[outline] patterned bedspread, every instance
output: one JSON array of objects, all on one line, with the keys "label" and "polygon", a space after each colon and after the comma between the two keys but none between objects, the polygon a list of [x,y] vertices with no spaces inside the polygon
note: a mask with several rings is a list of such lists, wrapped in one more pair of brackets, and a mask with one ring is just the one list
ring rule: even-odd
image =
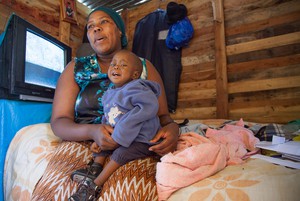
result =
[{"label": "patterned bedspread", "polygon": [[167,201],[180,201],[184,200],[189,201],[216,200],[220,201],[224,200],[241,201],[247,201],[251,200],[255,201],[259,200],[264,201],[295,201],[299,200],[300,194],[299,190],[300,188],[300,170],[296,170],[272,164],[259,159],[253,159],[249,158],[243,165],[227,166],[226,168],[214,175],[191,185],[176,192]]},{"label": "patterned bedspread", "polygon": [[[168,201],[181,201],[186,200],[190,201],[213,200],[240,200],[238,201],[251,200],[294,201],[299,200],[300,192],[300,170],[288,168],[257,159],[246,159],[244,164],[236,165],[230,165],[213,175],[175,192],[169,197]],[[88,147],[80,149],[72,144],[72,148],[68,145],[58,151],[59,144],[62,144],[60,139],[55,136],[52,132],[49,124],[36,124],[21,129],[16,135],[12,141],[8,150],[5,163],[4,178],[4,192],[5,200],[9,201],[20,200],[31,200],[34,192],[38,194],[43,191],[35,188],[38,183],[46,183],[42,180],[46,178],[44,174],[47,168],[55,169],[55,166],[51,167],[49,163],[50,158],[62,154],[68,153],[81,157],[85,162],[92,156],[85,151]],[[112,176],[104,187],[100,200],[138,200],[142,201],[149,200],[158,200],[155,180],[155,176],[157,159],[150,159],[146,159],[133,161],[121,168]],[[58,183],[55,189],[60,189],[55,196],[55,200],[66,200],[69,195],[76,189],[76,185],[63,187]],[[226,120],[206,120],[201,122],[200,127],[204,128],[210,126],[212,128],[223,124]],[[190,122],[192,126],[198,122]],[[51,187],[45,185],[45,190]],[[196,125],[193,129],[200,129]],[[251,124],[251,126],[257,126],[257,124]],[[42,200],[48,200],[45,196]]]}]

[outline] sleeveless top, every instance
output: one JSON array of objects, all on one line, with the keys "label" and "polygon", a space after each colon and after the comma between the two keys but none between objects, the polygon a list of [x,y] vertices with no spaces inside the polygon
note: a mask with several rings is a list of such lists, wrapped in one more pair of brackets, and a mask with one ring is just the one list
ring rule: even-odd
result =
[{"label": "sleeveless top", "polygon": [[[83,57],[75,58],[74,74],[74,78],[80,89],[79,93],[78,93],[75,105],[75,122],[80,123],[85,123],[96,124],[101,123],[102,118],[103,114],[102,96],[107,89],[113,85],[110,81],[107,74],[102,72],[99,64],[97,60],[97,56],[94,54],[89,56]],[[140,79],[147,79],[147,74],[148,74],[146,66],[146,59],[140,58],[143,64],[143,71]]]}]

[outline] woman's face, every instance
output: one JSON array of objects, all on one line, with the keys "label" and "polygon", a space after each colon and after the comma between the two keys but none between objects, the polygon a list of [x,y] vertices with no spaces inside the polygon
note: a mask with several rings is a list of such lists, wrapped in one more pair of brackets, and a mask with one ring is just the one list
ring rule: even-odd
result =
[{"label": "woman's face", "polygon": [[110,55],[116,51],[121,49],[121,35],[122,33],[118,28],[112,19],[109,15],[102,11],[95,11],[95,12],[91,14],[88,20],[87,25],[87,36],[89,40],[91,46],[99,57],[100,56]]}]

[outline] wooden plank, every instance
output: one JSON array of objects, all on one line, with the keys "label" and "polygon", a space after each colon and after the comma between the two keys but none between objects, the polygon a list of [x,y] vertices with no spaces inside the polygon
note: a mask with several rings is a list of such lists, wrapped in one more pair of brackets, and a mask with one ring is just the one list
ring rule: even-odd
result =
[{"label": "wooden plank", "polygon": [[[276,110],[279,112],[286,112],[290,110],[287,108],[298,107],[299,107],[298,103],[296,99],[286,99],[284,100],[270,101],[266,104],[262,102],[260,102],[264,104],[259,105],[252,103],[252,102],[247,105],[243,105],[246,107],[234,107],[230,108],[232,112],[233,111],[240,112],[247,111],[245,110],[252,111],[250,110],[256,111],[259,109],[263,108],[267,108],[272,107],[274,112]],[[300,113],[299,116],[300,118]],[[251,111],[250,113],[252,113]],[[269,107],[266,107],[267,106]]]},{"label": "wooden plank", "polygon": [[182,91],[178,93],[178,100],[181,101],[188,101],[199,100],[199,98],[204,99],[216,98],[216,89],[214,88],[212,89],[206,89],[198,90]]},{"label": "wooden plank", "polygon": [[70,25],[71,27],[70,23],[66,22],[61,20],[60,22],[59,31],[59,40],[68,45],[69,45],[70,41]]},{"label": "wooden plank", "polygon": [[228,79],[230,83],[241,81],[253,80],[251,81],[259,80],[277,78],[281,78],[293,76],[300,76],[300,64],[295,64],[297,65],[290,65],[279,67],[273,68],[259,69],[255,69],[251,71],[242,71],[234,73],[228,74]]},{"label": "wooden plank", "polygon": [[205,62],[207,63],[203,63],[194,65],[187,65],[182,68],[184,68],[184,72],[189,73],[201,71],[213,71],[211,70],[215,71],[215,62]]},{"label": "wooden plank", "polygon": [[249,71],[261,69],[266,69],[271,68],[284,66],[291,65],[300,64],[300,54],[293,54],[295,55],[290,55],[281,57],[277,57],[259,60],[257,60],[245,62],[230,64],[228,64],[228,74],[235,73],[243,71]]},{"label": "wooden plank", "polygon": [[0,6],[0,33],[2,33],[5,29],[10,16],[11,15],[13,11],[10,7],[6,5],[1,3]]},{"label": "wooden plank", "polygon": [[187,118],[192,119],[211,119],[216,118],[216,108],[214,107],[207,107],[203,108],[193,108],[177,109],[175,113],[170,116],[174,119],[183,119]]},{"label": "wooden plank", "polygon": [[12,9],[16,11],[20,14],[20,13],[24,14],[22,15],[25,19],[30,18],[34,20],[30,23],[36,24],[40,22],[38,21],[41,21],[45,23],[54,27],[58,27],[59,25],[59,18],[60,12],[59,1],[41,1],[37,0],[27,1],[26,2],[22,0],[15,0],[15,1],[12,5]]},{"label": "wooden plank", "polygon": [[299,105],[293,106],[287,107],[289,106],[280,106],[276,107],[268,105],[261,107],[249,108],[245,108],[233,110],[230,110],[229,117],[231,119],[236,119],[243,118],[243,120],[261,123],[275,123],[273,122],[285,124],[292,120],[299,119],[300,117],[300,107]]},{"label": "wooden plank", "polygon": [[0,3],[0,15],[4,17],[8,16],[13,12],[11,8],[5,4],[4,3]]},{"label": "wooden plank", "polygon": [[251,32],[268,28],[274,26],[282,24],[285,24],[300,20],[300,12],[298,11],[296,12],[288,13],[284,15],[268,19],[264,19],[260,21],[253,22],[248,24],[244,24],[233,27],[230,27],[225,30],[226,37],[227,36],[229,36],[244,33]]},{"label": "wooden plank", "polygon": [[270,0],[266,1],[254,0],[254,1],[247,3],[247,1],[238,1],[239,3],[243,2],[244,6],[236,6],[238,7],[233,6],[230,8],[226,8],[225,12],[226,20],[226,28],[235,27],[244,25],[257,22],[268,19],[275,18],[275,19],[279,16],[285,15],[286,14],[300,11],[300,5],[299,0],[294,0],[282,2],[278,2],[277,0]]},{"label": "wooden plank", "polygon": [[189,18],[196,32],[202,33],[201,32],[205,33],[211,29],[212,26],[213,28],[213,17],[211,9],[210,8],[210,12],[206,14],[207,13],[197,13],[189,16]]},{"label": "wooden plank", "polygon": [[186,83],[190,83],[203,81],[207,82],[211,80],[215,80],[215,67],[214,62],[206,62],[208,63],[204,63],[193,65],[183,66],[183,70],[181,74],[180,81],[180,85]]},{"label": "wooden plank", "polygon": [[230,10],[234,9],[239,10],[247,9],[248,8],[249,10],[254,7],[255,8],[257,8],[271,4],[275,0],[266,0],[262,2],[263,1],[255,0],[238,0],[240,1],[232,0],[228,0],[224,1],[224,6],[226,10]]},{"label": "wooden plank", "polygon": [[[30,10],[26,12],[26,9],[24,12],[24,9],[20,10],[14,10],[14,8],[20,9],[21,6],[16,6],[12,7],[12,8],[2,4],[0,4],[1,14],[5,20],[5,24],[12,13],[18,14],[17,15],[36,26],[45,32],[51,35],[56,38],[58,38],[58,28],[54,26],[59,24],[58,23],[48,24],[48,22],[46,21],[42,21],[44,20],[44,16],[43,18],[35,18],[27,14],[31,11]],[[8,10],[6,11],[1,11],[3,10]],[[10,12],[7,12],[8,11]]]},{"label": "wooden plank", "polygon": [[275,90],[262,91],[248,92],[244,93],[230,94],[229,98],[230,102],[230,108],[237,108],[244,107],[247,105],[256,105],[257,103],[257,106],[266,105],[264,101],[271,102],[269,101],[280,100],[296,100],[300,101],[300,86],[299,88],[295,87],[296,88],[273,89]]},{"label": "wooden plank", "polygon": [[227,66],[225,42],[225,36],[224,17],[223,4],[223,0],[212,0],[212,6],[214,11],[215,29],[215,39],[216,59],[216,73],[216,98],[217,114],[217,118],[228,118],[228,97],[227,74]]},{"label": "wooden plank", "polygon": [[199,55],[183,57],[181,62],[182,62],[183,67],[184,66],[189,65],[193,65],[202,63],[211,62],[215,60],[215,53],[213,52],[208,52],[204,55]]},{"label": "wooden plank", "polygon": [[278,36],[271,37],[243,43],[227,46],[226,49],[227,55],[233,55],[247,52],[260,50],[280,46],[297,43],[300,43],[300,32],[296,32],[294,33],[286,34]]},{"label": "wooden plank", "polygon": [[182,91],[196,90],[209,89],[215,89],[216,87],[216,81],[214,80],[204,80],[206,81],[196,82],[182,83],[181,81],[179,84],[179,90]]},{"label": "wooden plank", "polygon": [[229,64],[236,63],[240,63],[257,60],[261,60],[270,58],[283,57],[281,56],[295,55],[300,53],[300,43],[295,43],[297,44],[292,44],[288,45],[275,47],[273,48],[260,50],[256,51],[248,52],[230,56],[227,57],[227,61]]},{"label": "wooden plank", "polygon": [[208,34],[203,36],[199,36],[197,39],[194,35],[192,39],[186,47],[182,48],[182,57],[184,57],[194,55],[200,55],[207,54],[207,52],[209,52],[213,51],[215,47],[214,48],[215,42],[214,37],[214,33],[213,31],[210,35],[209,33],[209,37],[210,38],[206,37]]},{"label": "wooden plank", "polygon": [[286,24],[282,24],[275,26],[266,28],[266,29],[255,31],[250,32],[246,32],[242,34],[235,35],[226,37],[226,43],[228,46],[240,43],[248,42],[261,39],[277,36],[292,33],[299,32],[300,30],[300,19],[299,21],[293,22]]},{"label": "wooden plank", "polygon": [[300,76],[289,76],[291,77],[277,78],[266,79],[260,80],[256,80],[242,81],[231,83],[228,84],[228,90],[229,94],[245,92],[261,91],[265,90],[280,89],[285,88],[300,87]]},{"label": "wooden plank", "polygon": [[243,93],[233,94],[230,95],[230,106],[231,110],[244,108],[251,107],[259,107],[267,105],[282,106],[290,106],[299,105],[300,101],[300,87],[294,87],[296,88],[280,89],[276,89],[268,91],[260,91]]},{"label": "wooden plank", "polygon": [[179,90],[182,91],[196,90],[207,89],[213,89],[211,88],[215,89],[216,87],[216,81],[214,80],[207,80],[198,82],[183,83],[179,83]]},{"label": "wooden plank", "polygon": [[204,71],[188,72],[183,72],[181,73],[180,82],[183,83],[188,83],[198,81],[203,81],[215,79],[216,73],[215,75],[215,70],[202,70]]},{"label": "wooden plank", "polygon": [[[249,109],[254,110],[257,108],[266,107],[264,106],[269,106],[275,109],[278,108],[282,108],[283,106],[285,107],[281,110],[284,110],[284,108],[299,107],[299,100],[293,99],[288,99],[284,100],[271,101],[257,102],[250,102],[250,104],[246,105],[247,104],[243,104],[244,107],[230,107],[230,111],[241,112],[242,115],[244,111],[246,115],[248,110],[250,114],[251,113],[253,113],[249,111]],[[275,111],[278,112],[283,112],[281,111]],[[290,111],[293,112],[297,112],[295,111]]]},{"label": "wooden plank", "polygon": [[204,99],[200,97],[198,98],[200,99],[194,99],[193,101],[187,100],[178,100],[177,109],[191,108],[195,108],[212,107],[216,107],[216,103],[215,98],[209,99]]},{"label": "wooden plank", "polygon": [[245,33],[231,36],[226,37],[226,43],[228,46],[231,45],[248,42],[256,40],[263,39],[276,36],[293,33],[298,32],[300,31],[300,20],[298,21],[287,24],[283,24],[272,27],[267,28],[262,30]]}]

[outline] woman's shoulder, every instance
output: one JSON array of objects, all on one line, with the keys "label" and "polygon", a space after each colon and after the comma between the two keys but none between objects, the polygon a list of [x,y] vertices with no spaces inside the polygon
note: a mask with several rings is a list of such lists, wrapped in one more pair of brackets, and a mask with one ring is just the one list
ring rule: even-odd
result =
[{"label": "woman's shoulder", "polygon": [[148,79],[148,73],[147,64],[147,60],[145,58],[139,57],[142,62],[143,68],[142,74],[141,74],[140,78],[145,80]]},{"label": "woman's shoulder", "polygon": [[79,57],[75,57],[74,62],[75,60],[74,72],[92,71],[94,72],[99,69],[99,67],[96,55],[94,54],[93,54],[89,56]]},{"label": "woman's shoulder", "polygon": [[[162,81],[160,75],[155,67],[149,60],[145,59],[144,60],[145,68],[147,75],[146,79],[149,80],[150,80],[161,83]],[[142,76],[141,78],[143,79]]]},{"label": "woman's shoulder", "polygon": [[75,64],[80,63],[89,63],[93,64],[97,63],[97,59],[96,54],[93,54],[88,56],[76,57],[74,58]]}]

